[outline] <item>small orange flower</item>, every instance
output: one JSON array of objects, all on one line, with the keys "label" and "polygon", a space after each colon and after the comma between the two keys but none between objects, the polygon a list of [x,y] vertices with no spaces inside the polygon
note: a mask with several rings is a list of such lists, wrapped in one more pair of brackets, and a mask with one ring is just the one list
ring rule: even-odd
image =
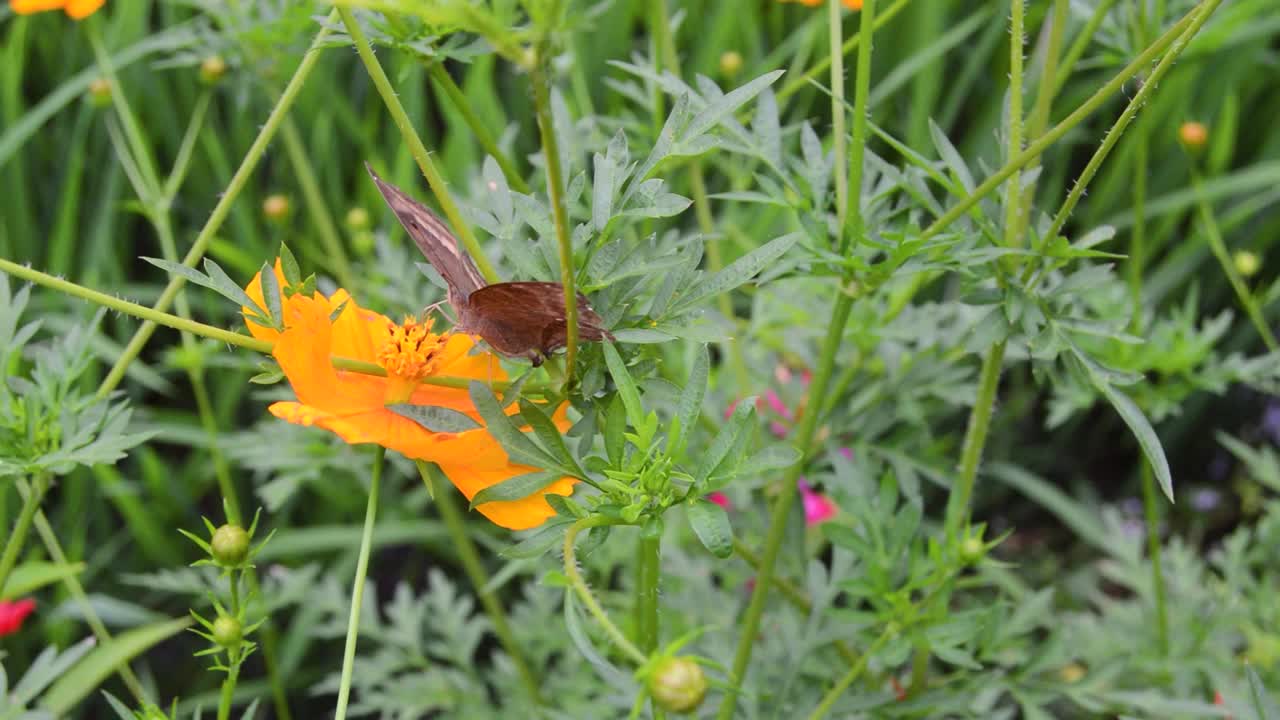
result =
[{"label": "small orange flower", "polygon": [[[268,408],[274,416],[295,424],[326,428],[350,444],[375,443],[414,459],[434,462],[469,500],[481,490],[518,475],[535,472],[535,468],[511,462],[501,445],[483,428],[456,433],[434,432],[386,407],[398,402],[450,408],[483,422],[466,389],[420,384],[420,380],[435,374],[489,381],[508,377],[491,353],[471,353],[475,342],[465,334],[433,334],[428,325],[409,319],[398,325],[382,315],[359,307],[345,290],[340,289],[331,296],[294,294],[281,300],[285,330],[281,332],[246,321],[252,336],[275,343],[273,353],[297,396],[297,402],[276,402]],[[511,529],[536,527],[554,514],[545,494],[571,495],[575,480],[565,476],[532,496],[512,501],[496,501],[476,506],[493,523]],[[387,377],[337,370],[331,364],[332,355],[378,364],[387,370]],[[255,276],[245,291],[256,302],[264,306],[260,276]],[[563,431],[569,427],[566,403],[554,413],[553,422]],[[284,281],[278,268],[275,274],[283,287]]]},{"label": "small orange flower", "polygon": [[[842,0],[842,4],[848,9],[856,11],[862,9],[863,0]],[[779,0],[782,2],[798,2],[807,6],[814,7],[825,3],[825,0]]]},{"label": "small orange flower", "polygon": [[106,0],[10,0],[10,5],[13,12],[22,15],[51,10],[62,9],[71,18],[79,20],[89,16],[103,6]]}]

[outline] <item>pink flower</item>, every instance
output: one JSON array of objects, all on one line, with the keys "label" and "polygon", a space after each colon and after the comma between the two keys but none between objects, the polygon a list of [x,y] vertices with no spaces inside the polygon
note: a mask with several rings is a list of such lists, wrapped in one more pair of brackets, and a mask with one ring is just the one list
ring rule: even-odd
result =
[{"label": "pink flower", "polygon": [[34,611],[36,604],[34,600],[28,598],[14,602],[0,601],[0,636],[10,635],[19,630],[27,616]]},{"label": "pink flower", "polygon": [[801,493],[807,526],[813,526],[827,521],[835,517],[838,512],[838,507],[829,497],[812,489],[804,480],[798,480],[798,486]]},{"label": "pink flower", "polygon": [[731,503],[727,496],[721,492],[717,491],[710,493],[707,497],[707,499],[723,508],[727,511],[731,508]]}]

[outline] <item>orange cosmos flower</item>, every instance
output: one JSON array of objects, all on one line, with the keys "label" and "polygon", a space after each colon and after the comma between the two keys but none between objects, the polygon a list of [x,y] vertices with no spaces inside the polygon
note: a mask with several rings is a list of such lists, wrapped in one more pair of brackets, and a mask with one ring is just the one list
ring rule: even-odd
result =
[{"label": "orange cosmos flower", "polygon": [[[538,469],[511,462],[501,445],[483,428],[456,433],[434,432],[386,407],[400,403],[444,407],[464,413],[478,422],[483,422],[466,389],[419,384],[422,379],[436,374],[490,381],[508,377],[491,353],[471,353],[475,342],[465,334],[431,334],[429,325],[409,319],[399,326],[383,315],[359,307],[345,290],[340,289],[331,296],[294,294],[282,299],[284,332],[246,322],[252,336],[275,343],[273,353],[297,396],[297,402],[276,402],[268,408],[274,416],[295,424],[326,428],[350,444],[375,443],[414,459],[434,462],[469,500],[482,489]],[[536,527],[555,513],[545,499],[546,494],[570,495],[575,480],[565,476],[532,496],[512,501],[494,501],[476,508],[494,523],[512,530]],[[331,364],[332,355],[378,364],[387,370],[387,377],[337,370]],[[255,276],[246,289],[247,294],[264,308],[260,276]],[[562,432],[569,427],[566,403],[554,412],[553,421]],[[285,283],[277,264],[276,274],[282,288]]]},{"label": "orange cosmos flower", "polygon": [[103,6],[106,0],[10,0],[10,5],[13,12],[22,15],[51,10],[62,9],[71,18],[79,20],[89,16]]}]

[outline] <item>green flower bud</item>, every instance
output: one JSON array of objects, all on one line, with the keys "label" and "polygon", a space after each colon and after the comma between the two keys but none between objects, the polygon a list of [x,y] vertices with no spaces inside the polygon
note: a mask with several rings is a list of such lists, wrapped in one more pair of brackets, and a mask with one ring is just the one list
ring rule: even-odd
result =
[{"label": "green flower bud", "polygon": [[229,524],[224,524],[215,531],[210,542],[213,558],[218,565],[224,567],[233,567],[241,565],[247,558],[250,547],[250,538],[245,529],[237,525]]},{"label": "green flower bud", "polygon": [[98,77],[91,81],[88,87],[88,99],[93,106],[99,108],[104,108],[110,106],[112,94],[112,87],[110,82],[107,78]]},{"label": "green flower bud", "polygon": [[224,59],[217,55],[213,55],[204,59],[201,64],[199,70],[199,77],[202,83],[209,85],[215,84],[220,80],[227,70],[227,64]]},{"label": "green flower bud", "polygon": [[367,210],[362,207],[353,207],[347,212],[345,221],[348,228],[353,231],[359,231],[368,229],[370,225],[370,216]]},{"label": "green flower bud", "polygon": [[658,706],[667,711],[678,713],[687,713],[699,707],[705,697],[708,685],[701,667],[692,659],[685,657],[674,657],[663,660],[649,678],[648,689]]},{"label": "green flower bud", "polygon": [[243,639],[243,633],[240,621],[232,616],[220,615],[214,622],[212,628],[212,635],[215,643],[224,648],[231,648],[240,644]]},{"label": "green flower bud", "polygon": [[1246,278],[1251,277],[1256,274],[1261,268],[1261,261],[1257,254],[1245,250],[1241,250],[1234,253],[1233,259],[1236,269],[1240,275]]},{"label": "green flower bud", "polygon": [[733,78],[740,72],[744,64],[744,60],[741,54],[736,51],[731,50],[721,54],[719,62],[719,68],[722,75],[727,78]]},{"label": "green flower bud", "polygon": [[980,560],[985,554],[985,547],[980,537],[967,537],[962,541],[960,549],[961,558],[968,564],[973,564]]}]

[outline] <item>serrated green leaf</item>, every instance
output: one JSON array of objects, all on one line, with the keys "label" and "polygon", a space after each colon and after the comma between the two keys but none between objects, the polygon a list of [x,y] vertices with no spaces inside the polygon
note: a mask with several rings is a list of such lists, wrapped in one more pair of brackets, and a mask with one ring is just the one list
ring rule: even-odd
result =
[{"label": "serrated green leaf", "polygon": [[459,433],[477,429],[482,427],[479,423],[464,413],[453,409],[439,406],[419,405],[408,403],[398,403],[386,406],[388,409],[403,417],[407,418],[433,432],[446,433]]},{"label": "serrated green leaf", "polygon": [[560,470],[548,471],[539,471],[516,476],[481,490],[472,497],[470,507],[473,508],[488,503],[520,500],[535,494],[564,476]]},{"label": "serrated green leaf", "polygon": [[632,427],[638,428],[643,424],[644,416],[638,389],[634,382],[621,357],[612,343],[603,343],[602,348],[606,363],[613,378],[619,395],[624,403],[628,420]]},{"label": "serrated green leaf", "polygon": [[720,429],[710,445],[701,456],[700,462],[694,475],[695,483],[700,485],[706,481],[736,444],[739,436],[747,427],[750,420],[754,417],[755,397],[748,397],[739,401],[728,421]]},{"label": "serrated green leaf", "polygon": [[565,443],[563,435],[542,408],[522,398],[520,402],[521,415],[537,437],[542,445],[558,462],[560,469],[570,471],[565,473],[580,478],[585,475],[580,465]]},{"label": "serrated green leaf", "polygon": [[710,362],[707,345],[700,345],[696,351],[689,378],[681,394],[677,410],[678,426],[678,433],[673,443],[678,447],[685,447],[688,438],[700,415],[708,383]]},{"label": "serrated green leaf", "polygon": [[782,75],[784,71],[777,70],[758,77],[711,102],[691,120],[683,135],[682,141],[687,142],[708,131],[766,89]]},{"label": "serrated green leaf", "polygon": [[[203,265],[206,274],[213,284],[213,289],[239,306],[261,309],[247,294],[241,286],[229,277],[225,271],[215,262],[211,259],[205,258]],[[262,278],[264,297],[269,304],[271,300],[266,290],[268,281],[274,283],[277,289],[276,296],[278,301],[279,294],[278,286],[273,269],[265,262],[262,269]],[[273,319],[280,319],[280,314],[273,314]]]},{"label": "serrated green leaf", "polygon": [[685,503],[686,515],[695,534],[706,549],[719,558],[726,558],[733,554],[733,540],[732,529],[726,511],[717,504],[701,499]]},{"label": "serrated green leaf", "polygon": [[605,447],[610,464],[616,467],[620,467],[624,457],[626,426],[626,411],[620,394],[613,397],[608,406],[603,430]]},{"label": "serrated green leaf", "polygon": [[511,459],[517,462],[538,467],[551,467],[556,465],[555,459],[529,439],[504,412],[498,401],[488,386],[479,381],[472,380],[469,387],[469,394],[476,408],[485,421],[487,431],[504,447]]},{"label": "serrated green leaf", "polygon": [[703,300],[733,289],[747,282],[762,270],[777,261],[802,237],[804,233],[792,233],[775,239],[742,257],[705,280],[696,284],[690,294],[682,297],[677,301],[671,312],[676,313],[689,308]]},{"label": "serrated green leaf", "polygon": [[1095,386],[1111,404],[1134,435],[1149,463],[1162,490],[1171,503],[1174,502],[1171,473],[1168,462],[1159,439],[1146,416],[1130,398],[1091,372],[1090,377],[1094,379]]},{"label": "serrated green leaf", "polygon": [[790,445],[781,444],[768,447],[750,456],[745,463],[750,472],[757,474],[774,471],[787,468],[793,465],[802,458],[802,453],[796,448]]},{"label": "serrated green leaf", "polygon": [[68,671],[60,676],[43,696],[41,700],[41,707],[58,716],[64,715],[98,687],[100,683],[114,673],[124,664],[163,641],[180,632],[192,624],[193,620],[187,616],[134,629],[118,635],[111,640],[98,646]]},{"label": "serrated green leaf", "polygon": [[279,255],[282,272],[284,276],[286,285],[293,288],[302,282],[301,271],[296,259],[286,243],[282,242],[280,246]]},{"label": "serrated green leaf", "polygon": [[[277,277],[269,265],[264,262],[260,272],[262,294],[273,326],[278,328],[283,327],[282,293]],[[248,300],[247,293],[244,298]]]}]

